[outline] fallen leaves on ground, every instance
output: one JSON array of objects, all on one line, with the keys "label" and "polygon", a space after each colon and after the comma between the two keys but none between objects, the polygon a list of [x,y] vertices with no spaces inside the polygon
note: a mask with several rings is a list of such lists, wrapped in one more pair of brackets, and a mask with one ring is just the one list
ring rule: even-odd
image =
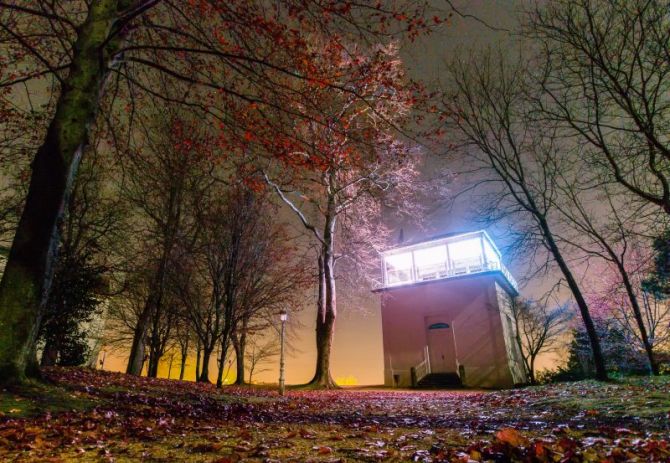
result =
[{"label": "fallen leaves on ground", "polygon": [[[670,393],[670,379],[641,380],[630,384],[603,384],[588,382],[496,392],[466,391],[416,391],[372,390],[292,391],[282,398],[269,388],[229,387],[219,391],[213,385],[145,378],[76,368],[48,368],[45,376],[67,394],[93,405],[83,410],[45,412],[35,417],[13,417],[10,409],[0,416],[0,461],[147,461],[242,462],[319,461],[323,462],[366,461],[459,462],[485,461],[504,462],[589,462],[670,461],[668,412],[662,399]],[[17,391],[2,393],[20,401]]]}]

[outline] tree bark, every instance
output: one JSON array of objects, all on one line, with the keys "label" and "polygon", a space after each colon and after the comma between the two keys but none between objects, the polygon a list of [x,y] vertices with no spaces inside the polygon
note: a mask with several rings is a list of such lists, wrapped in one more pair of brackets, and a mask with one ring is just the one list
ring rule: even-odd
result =
[{"label": "tree bark", "polygon": [[245,377],[245,366],[244,362],[245,358],[246,336],[246,332],[242,332],[239,337],[233,336],[233,344],[236,356],[236,376],[235,385],[242,385],[246,384]]},{"label": "tree bark", "polygon": [[653,347],[649,339],[646,326],[643,319],[641,309],[632,284],[628,276],[628,273],[622,263],[617,259],[616,261],[628,296],[629,298],[636,322],[637,323],[644,349],[647,355],[651,371],[656,376],[660,374],[659,368],[654,355]]},{"label": "tree bark", "polygon": [[540,219],[539,223],[547,245],[554,259],[559,267],[578,306],[589,340],[596,371],[596,379],[604,381],[608,379],[605,360],[602,351],[600,343],[587,303],[583,296],[578,284],[557,245],[547,223],[544,219]]},{"label": "tree bark", "polygon": [[126,373],[139,376],[142,371],[142,366],[145,358],[146,340],[147,332],[153,306],[151,301],[152,297],[150,296],[147,301],[139,318],[135,328],[131,349],[127,366]]},{"label": "tree bark", "polygon": [[200,377],[201,363],[201,352],[202,352],[200,340],[198,339],[196,347],[196,362],[195,375],[195,379],[197,382]]},{"label": "tree bark", "polygon": [[179,380],[183,380],[184,378],[186,361],[188,353],[188,343],[189,345],[188,338],[185,343],[181,346],[181,350],[180,369]]},{"label": "tree bark", "polygon": [[68,76],[64,79],[53,118],[50,123],[43,143],[37,151],[31,166],[32,173],[25,205],[13,241],[6,267],[0,283],[0,382],[22,382],[35,360],[32,356],[41,319],[42,309],[49,294],[58,242],[58,225],[67,206],[69,195],[73,187],[81,157],[88,144],[89,128],[95,121],[99,99],[108,70],[106,59],[114,50],[114,41],[107,43],[109,34],[118,16],[118,11],[128,3],[123,0],[103,0],[91,2],[86,19],[78,28]]},{"label": "tree bark", "polygon": [[334,275],[333,273],[334,261],[332,255],[329,250],[319,256],[319,290],[318,307],[316,325],[316,345],[317,353],[316,368],[314,376],[309,385],[321,388],[335,388],[336,385],[330,374],[330,357],[335,324],[336,308]]},{"label": "tree bark", "polygon": [[202,352],[202,362],[200,375],[198,377],[197,382],[203,382],[210,383],[209,376],[209,366],[211,354],[214,349],[213,347],[209,348],[205,347]]}]

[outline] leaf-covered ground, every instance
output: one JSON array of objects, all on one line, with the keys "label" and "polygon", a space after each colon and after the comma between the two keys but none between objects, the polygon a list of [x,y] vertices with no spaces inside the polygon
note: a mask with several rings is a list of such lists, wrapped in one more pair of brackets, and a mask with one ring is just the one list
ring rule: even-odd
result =
[{"label": "leaf-covered ground", "polygon": [[290,391],[283,399],[268,389],[230,388],[219,391],[208,385],[151,379],[80,369],[50,369],[45,374],[53,384],[0,393],[0,461],[62,461],[233,462],[320,461],[324,462],[365,461],[467,462],[474,461],[582,462],[670,461],[670,378],[637,379],[605,384],[586,382],[496,392],[454,391],[404,391],[384,390]]}]

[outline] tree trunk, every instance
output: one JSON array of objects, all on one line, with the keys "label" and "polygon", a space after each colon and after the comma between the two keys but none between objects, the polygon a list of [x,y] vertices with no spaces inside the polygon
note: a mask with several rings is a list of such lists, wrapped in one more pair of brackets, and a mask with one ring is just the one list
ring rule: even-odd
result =
[{"label": "tree trunk", "polygon": [[186,361],[188,353],[188,338],[185,343],[181,346],[181,350],[180,369],[179,380],[183,380],[185,371]]},{"label": "tree trunk", "polygon": [[326,250],[319,258],[319,291],[318,308],[316,324],[316,343],[317,355],[315,375],[309,384],[316,387],[323,388],[333,388],[337,386],[330,375],[330,358],[335,322],[336,311],[335,286],[333,270],[334,264],[331,252]]},{"label": "tree trunk", "polygon": [[245,357],[246,333],[242,332],[239,337],[233,336],[233,344],[236,356],[236,378],[235,385],[243,385],[246,383],[245,378],[245,368],[244,361]]},{"label": "tree trunk", "polygon": [[152,348],[149,358],[149,362],[147,372],[148,377],[156,378],[158,373],[159,364],[161,357],[160,353],[156,350]]},{"label": "tree trunk", "polygon": [[195,379],[197,382],[200,376],[201,362],[201,354],[202,350],[201,347],[200,340],[198,339],[196,347],[196,362],[195,375]]},{"label": "tree trunk", "polygon": [[534,366],[535,362],[535,357],[531,355],[531,356],[529,364],[529,374],[530,384],[533,385],[537,384],[535,376],[535,370]]},{"label": "tree trunk", "polygon": [[32,171],[26,202],[18,225],[0,285],[0,382],[22,382],[36,360],[32,357],[41,319],[42,309],[49,294],[58,242],[58,225],[67,206],[69,195],[73,187],[81,157],[88,144],[89,128],[95,120],[99,99],[108,70],[105,53],[113,52],[112,43],[105,43],[117,17],[118,10],[127,5],[125,0],[92,1],[85,21],[77,30],[77,38],[72,51],[72,63],[63,83],[53,118],[50,123],[43,143],[38,150],[31,165]]},{"label": "tree trunk", "polygon": [[629,279],[628,274],[622,263],[616,260],[623,282],[633,310],[634,316],[640,332],[640,336],[648,359],[651,371],[655,376],[660,374],[659,368],[654,355],[653,348],[649,339],[646,327],[642,315],[641,309],[632,284]]},{"label": "tree trunk", "polygon": [[587,303],[582,294],[578,284],[555,242],[553,235],[550,230],[547,222],[542,219],[540,224],[546,243],[566,281],[578,306],[589,340],[596,371],[596,379],[604,381],[608,379],[605,361],[594,323],[591,317]]},{"label": "tree trunk", "polygon": [[150,347],[149,352],[147,368],[147,377],[154,377],[156,376],[152,373],[155,369],[154,364],[155,366],[156,360],[155,355],[153,350]]},{"label": "tree trunk", "polygon": [[200,375],[198,377],[197,382],[203,382],[210,383],[209,376],[209,366],[211,354],[214,351],[213,346],[210,348],[204,348],[202,352],[202,362]]},{"label": "tree trunk", "polygon": [[127,366],[126,373],[139,376],[142,371],[142,366],[145,358],[146,340],[147,332],[153,307],[152,298],[150,295],[141,313],[135,328],[130,354]]},{"label": "tree trunk", "polygon": [[227,355],[229,340],[228,341],[229,335],[222,340],[221,347],[221,352],[220,357],[218,361],[219,368],[217,376],[217,380],[216,384],[217,388],[221,388],[223,384],[223,375],[225,368],[225,362]]},{"label": "tree trunk", "polygon": [[179,380],[184,380],[184,376],[186,363],[186,356],[182,356],[180,364],[180,369]]}]

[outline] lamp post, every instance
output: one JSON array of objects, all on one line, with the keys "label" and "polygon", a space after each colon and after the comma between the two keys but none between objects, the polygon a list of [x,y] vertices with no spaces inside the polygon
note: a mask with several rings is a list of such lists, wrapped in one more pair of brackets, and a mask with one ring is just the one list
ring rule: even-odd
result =
[{"label": "lamp post", "polygon": [[285,367],[284,356],[285,325],[288,318],[288,314],[286,310],[282,309],[279,314],[281,322],[280,341],[280,360],[279,393],[280,396],[283,396],[285,392],[285,380],[284,371]]},{"label": "lamp post", "polygon": [[99,362],[100,366],[101,371],[102,370],[104,369],[104,365],[106,357],[106,350],[103,350],[102,353],[102,358]]}]

